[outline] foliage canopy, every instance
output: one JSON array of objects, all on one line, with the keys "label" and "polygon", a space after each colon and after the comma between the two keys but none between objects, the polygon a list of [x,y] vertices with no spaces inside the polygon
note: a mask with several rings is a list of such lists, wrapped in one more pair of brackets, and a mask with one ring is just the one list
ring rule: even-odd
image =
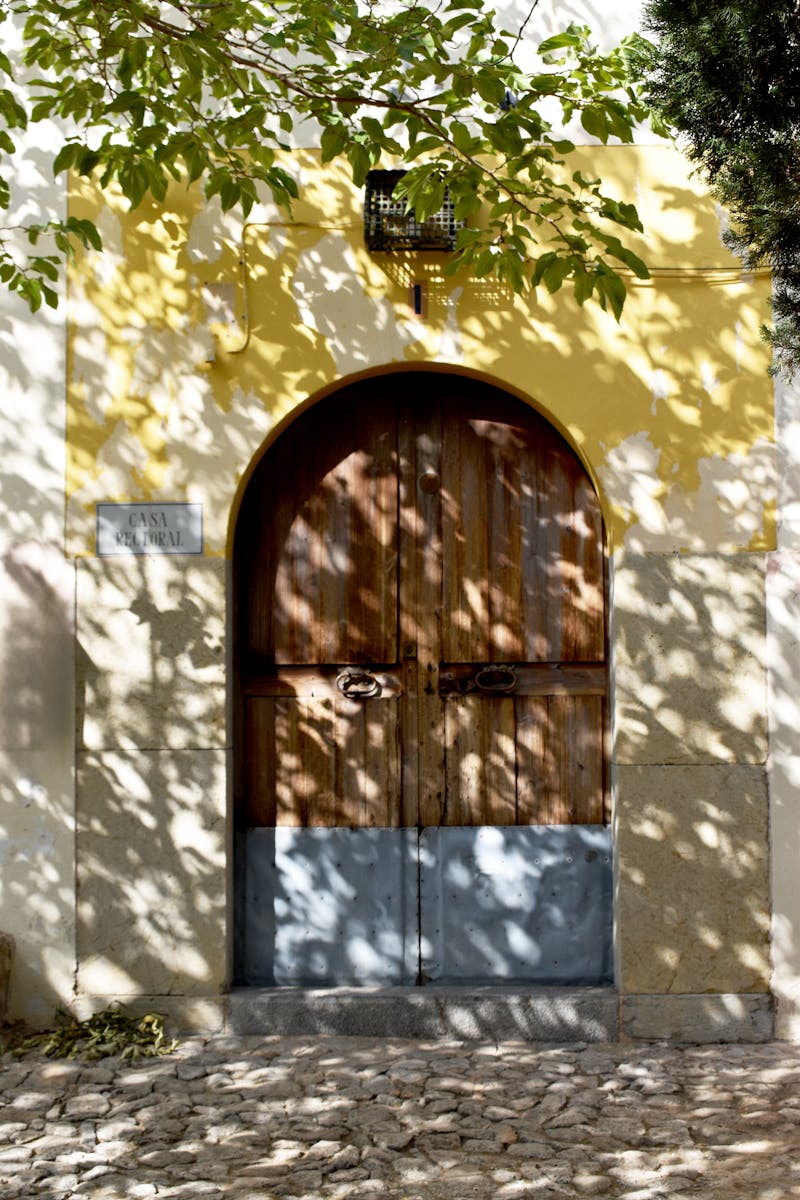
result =
[{"label": "foliage canopy", "polygon": [[773,328],[764,332],[775,348],[777,366],[790,373],[800,368],[800,5],[797,0],[651,0],[647,7],[647,24],[657,38],[658,46],[650,93],[666,118],[684,135],[690,156],[702,166],[719,198],[731,214],[732,226],[727,241],[751,266],[769,264],[773,272]]},{"label": "foliage canopy", "polygon": [[[399,187],[420,220],[438,209],[448,188],[459,219],[467,219],[454,261],[480,277],[494,272],[518,291],[541,284],[553,293],[569,280],[579,305],[592,297],[619,318],[626,294],[621,269],[647,278],[646,266],[621,240],[641,224],[634,206],[606,195],[600,180],[586,177],[568,163],[575,145],[556,131],[574,119],[598,141],[632,142],[636,124],[649,116],[641,85],[650,46],[635,34],[609,53],[598,52],[586,28],[572,25],[532,50],[528,28],[536,0],[517,29],[504,31],[482,0],[279,0],[173,0],[6,0],[4,14],[22,27],[21,88],[8,58],[0,54],[0,207],[10,207],[9,173],[24,128],[55,117],[67,131],[55,162],[55,172],[70,169],[120,189],[133,208],[147,196],[163,200],[172,181],[202,181],[207,197],[218,196],[224,211],[239,205],[245,215],[265,190],[286,209],[298,193],[290,153],[297,133],[312,121],[324,161],[346,156],[357,186],[376,165],[410,167]],[[25,296],[32,307],[54,303],[58,261],[74,241],[100,245],[94,225],[74,220],[26,228],[27,249],[21,257],[8,224],[0,232],[0,280]],[[55,239],[54,253],[38,250],[46,237]]]}]

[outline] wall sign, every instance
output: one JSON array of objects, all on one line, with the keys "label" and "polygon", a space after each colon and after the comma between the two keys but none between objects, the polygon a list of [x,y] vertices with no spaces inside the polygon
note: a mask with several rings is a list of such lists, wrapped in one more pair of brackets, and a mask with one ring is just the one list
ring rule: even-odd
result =
[{"label": "wall sign", "polygon": [[97,555],[132,555],[203,554],[202,503],[161,502],[157,503],[98,503],[96,507],[97,515]]}]

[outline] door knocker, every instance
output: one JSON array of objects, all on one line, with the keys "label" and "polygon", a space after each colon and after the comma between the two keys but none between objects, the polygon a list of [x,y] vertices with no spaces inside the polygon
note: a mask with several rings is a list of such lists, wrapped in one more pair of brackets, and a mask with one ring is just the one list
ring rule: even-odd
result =
[{"label": "door knocker", "polygon": [[336,687],[347,698],[353,700],[364,700],[379,696],[381,692],[381,686],[379,680],[367,670],[347,669],[339,674],[336,680]]},{"label": "door knocker", "polygon": [[516,690],[518,682],[515,667],[508,665],[487,665],[477,672],[474,678],[474,685],[476,690],[483,693],[500,694],[510,694]]}]

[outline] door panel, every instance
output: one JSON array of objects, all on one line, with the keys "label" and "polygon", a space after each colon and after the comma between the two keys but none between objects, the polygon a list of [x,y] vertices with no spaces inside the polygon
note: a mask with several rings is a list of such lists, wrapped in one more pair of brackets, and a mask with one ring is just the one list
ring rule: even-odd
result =
[{"label": "door panel", "polygon": [[491,421],[468,417],[455,397],[443,407],[442,491],[443,659],[450,662],[535,662],[602,661],[605,655],[603,523],[597,499],[580,462],[545,420],[502,398],[492,409],[498,416]]},{"label": "door panel", "polygon": [[498,827],[494,828],[432,828],[420,833],[420,897],[421,973],[426,982],[443,984],[483,982],[601,984],[611,980],[611,830],[603,826]]},{"label": "door panel", "polygon": [[416,982],[418,972],[417,831],[396,829],[310,829],[279,827],[250,829],[246,836],[245,944],[247,948],[247,982],[256,985],[334,986],[409,985]]},{"label": "door panel", "polygon": [[324,405],[311,435],[301,419],[281,438],[281,451],[270,464],[273,469],[258,472],[248,491],[236,537],[242,548],[241,576],[243,663],[247,672],[254,664],[391,663],[397,660],[397,493],[396,428],[392,413],[382,409],[378,421],[363,403],[344,418]]},{"label": "door panel", "polygon": [[269,825],[303,827],[399,827],[401,789],[397,695],[357,702],[334,693],[315,697],[257,696],[247,700],[247,736],[251,746],[252,766],[248,782],[249,826]]},{"label": "door panel", "polygon": [[[246,855],[243,978],[264,977],[266,950],[252,939],[272,937],[276,979],[373,980],[375,971],[321,951],[333,924],[339,941],[362,937],[365,906],[375,906],[388,944],[412,944],[386,917],[389,898],[415,890],[397,864],[432,845],[463,858],[458,837],[425,840],[431,828],[461,830],[468,843],[481,830],[558,825],[602,826],[604,813],[605,567],[602,518],[597,498],[581,463],[556,431],[522,403],[477,381],[420,371],[355,384],[298,418],[256,469],[242,504],[235,549],[240,696],[238,814]],[[298,926],[290,905],[307,906],[288,886],[293,854],[318,902],[319,937],[310,910]],[[356,872],[377,869],[359,840],[361,831],[375,832],[368,845],[392,863],[387,893],[371,882],[360,892]],[[491,923],[511,919],[487,900],[485,938],[500,936]],[[602,908],[607,898],[593,867],[584,883]],[[300,926],[316,949],[306,965],[296,943]],[[393,950],[385,958],[385,983],[399,978]],[[532,903],[531,883],[520,884],[519,904]],[[258,903],[274,907],[272,919],[249,912]],[[459,973],[454,960],[433,972]],[[465,972],[476,965],[464,952]]]},{"label": "door panel", "polygon": [[446,805],[438,824],[459,826],[549,824],[603,824],[602,701],[598,696],[562,696],[487,698],[472,696],[450,696],[445,707]]},{"label": "door panel", "polygon": [[517,731],[518,824],[571,824],[600,825],[604,819],[603,773],[603,713],[601,696],[557,696],[535,697],[521,696],[516,699]]}]

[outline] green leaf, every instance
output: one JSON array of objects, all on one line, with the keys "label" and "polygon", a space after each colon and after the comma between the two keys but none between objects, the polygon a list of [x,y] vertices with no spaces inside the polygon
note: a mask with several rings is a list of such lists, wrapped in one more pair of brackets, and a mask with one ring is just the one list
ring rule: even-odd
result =
[{"label": "green leaf", "polygon": [[542,280],[549,293],[553,294],[560,289],[564,280],[570,272],[570,265],[568,261],[560,257],[556,257],[547,265],[542,274]]},{"label": "green leaf", "polygon": [[576,48],[580,47],[582,40],[581,35],[571,28],[568,30],[554,35],[540,43],[538,49],[539,54],[543,57],[554,53],[555,51],[570,48]]},{"label": "green leaf", "polygon": [[347,156],[351,166],[354,182],[357,187],[362,187],[365,183],[367,174],[371,167],[371,159],[369,154],[365,147],[359,143],[352,143],[347,150]]},{"label": "green leaf", "polygon": [[321,159],[323,163],[331,161],[342,153],[348,141],[348,134],[347,127],[341,124],[327,126],[323,129],[321,137]]},{"label": "green leaf", "polygon": [[442,142],[441,136],[428,135],[429,136],[421,138],[412,144],[409,157],[416,158],[428,154],[441,148]]},{"label": "green leaf", "polygon": [[76,161],[77,157],[83,152],[83,148],[79,143],[71,142],[67,142],[61,149],[56,156],[52,168],[54,176],[57,176],[59,173],[72,167]]},{"label": "green leaf", "polygon": [[81,152],[76,156],[74,165],[80,175],[87,176],[91,174],[100,161],[100,155],[95,151],[89,149],[81,148]]},{"label": "green leaf", "polygon": [[505,98],[506,86],[503,80],[487,71],[480,71],[475,78],[475,87],[482,100],[493,105],[500,105]]},{"label": "green leaf", "polygon": [[615,237],[603,237],[607,253],[622,262],[639,278],[645,280],[650,278],[650,273],[644,261]]},{"label": "green leaf", "polygon": [[475,139],[466,126],[458,121],[454,121],[451,126],[450,130],[452,139],[456,147],[459,152],[466,155],[471,153]]},{"label": "green leaf", "polygon": [[83,245],[98,251],[102,250],[102,242],[100,234],[94,223],[87,219],[82,219],[70,216],[66,224],[67,231],[77,237]]},{"label": "green leaf", "polygon": [[547,251],[538,257],[535,262],[533,271],[531,277],[532,285],[537,286],[541,283],[544,273],[548,268],[556,259],[556,254],[552,251]]},{"label": "green leaf", "polygon": [[600,140],[603,144],[607,143],[610,131],[607,116],[603,110],[592,107],[588,107],[581,110],[581,123],[586,132]]},{"label": "green leaf", "polygon": [[223,182],[219,192],[220,202],[223,212],[229,211],[239,202],[241,194],[241,187],[237,180],[229,178]]},{"label": "green leaf", "polygon": [[145,99],[139,92],[131,90],[127,90],[118,94],[107,107],[106,112],[113,113],[132,112],[138,114],[140,118],[145,111],[146,105]]},{"label": "green leaf", "polygon": [[479,254],[476,259],[473,266],[473,273],[476,279],[482,278],[490,274],[495,268],[497,256],[493,251],[486,249]]},{"label": "green leaf", "polygon": [[185,161],[188,173],[188,180],[191,184],[201,177],[208,167],[209,162],[207,154],[204,148],[199,145],[195,144],[190,149],[184,156]]},{"label": "green leaf", "polygon": [[146,168],[134,160],[124,162],[117,173],[117,177],[123,194],[130,203],[131,208],[136,208],[144,198],[150,184],[150,180]]},{"label": "green leaf", "polygon": [[593,276],[584,270],[580,270],[575,272],[573,279],[573,291],[575,299],[579,306],[583,306],[586,301],[593,295],[595,284],[595,280]]},{"label": "green leaf", "polygon": [[484,126],[487,138],[493,148],[506,155],[519,155],[524,151],[525,143],[515,122],[506,118],[494,123]]},{"label": "green leaf", "polygon": [[607,267],[598,273],[596,284],[600,296],[607,299],[615,318],[618,323],[621,317],[626,297],[626,290],[625,285],[621,277]]}]

